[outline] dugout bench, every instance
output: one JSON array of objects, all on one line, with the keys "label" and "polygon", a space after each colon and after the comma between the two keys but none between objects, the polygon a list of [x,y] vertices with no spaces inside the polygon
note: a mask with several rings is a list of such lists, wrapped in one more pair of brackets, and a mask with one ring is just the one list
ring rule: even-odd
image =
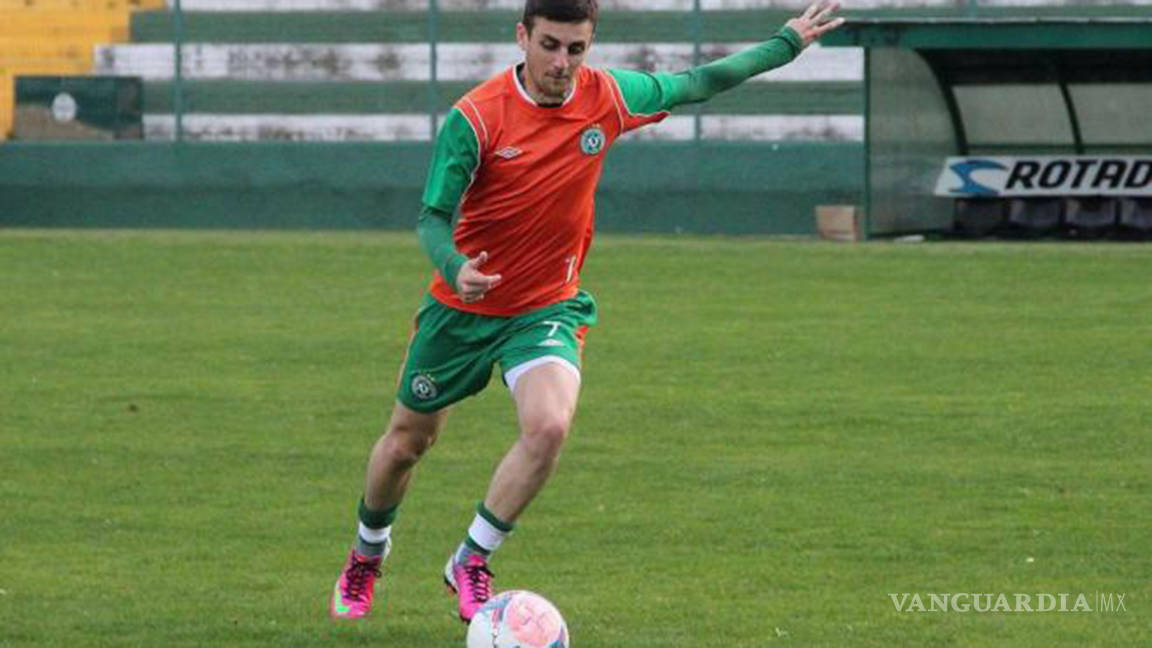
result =
[{"label": "dugout bench", "polygon": [[868,19],[852,20],[822,39],[822,45],[864,47],[865,117],[865,188],[862,229],[865,237],[935,232],[968,236],[1007,235],[1152,236],[1152,19]]}]

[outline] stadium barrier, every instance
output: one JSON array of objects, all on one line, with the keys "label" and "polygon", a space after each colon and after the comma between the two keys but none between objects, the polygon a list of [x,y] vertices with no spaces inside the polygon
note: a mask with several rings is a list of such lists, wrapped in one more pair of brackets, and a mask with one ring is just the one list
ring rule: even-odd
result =
[{"label": "stadium barrier", "polygon": [[[0,11],[36,11],[53,19],[21,23],[35,42],[14,55],[30,61],[55,36],[87,39],[53,74],[139,79],[144,142],[138,144],[76,145],[23,141],[0,146],[0,224],[283,226],[411,226],[424,171],[409,176],[400,170],[423,154],[451,103],[472,85],[518,58],[512,35],[522,0],[186,0],[166,6],[159,0],[0,0]],[[682,111],[655,128],[642,130],[612,153],[598,202],[602,226],[616,230],[809,234],[815,231],[811,215],[816,204],[863,202],[863,50],[814,47],[797,62],[702,105]],[[675,69],[717,58],[766,36],[806,3],[802,0],[605,0],[592,63],[642,69]],[[975,12],[1018,15],[1070,12],[1128,14],[1147,10],[1141,2],[1101,7],[1094,3],[1054,2],[1041,6],[1014,6],[1013,1],[871,0],[854,4],[854,15],[965,15]],[[15,73],[0,64],[0,105],[12,105]],[[78,192],[34,191],[33,177],[46,187],[75,186]],[[181,192],[193,192],[203,204],[191,205]],[[237,168],[237,159],[260,166],[260,170]],[[368,176],[349,165],[368,164]],[[260,178],[237,186],[233,178]],[[100,6],[109,13],[94,19]]]},{"label": "stadium barrier", "polygon": [[[425,142],[265,143],[192,142],[171,146],[120,141],[83,143],[11,143],[0,147],[0,226],[242,228],[411,229],[415,223],[432,144]],[[621,146],[610,154],[597,198],[597,229],[616,232],[736,234],[805,234],[812,231],[812,211],[818,200],[854,204],[861,196],[862,158],[858,144],[830,142],[776,143],[767,163],[763,144],[727,142],[655,142]]]}]

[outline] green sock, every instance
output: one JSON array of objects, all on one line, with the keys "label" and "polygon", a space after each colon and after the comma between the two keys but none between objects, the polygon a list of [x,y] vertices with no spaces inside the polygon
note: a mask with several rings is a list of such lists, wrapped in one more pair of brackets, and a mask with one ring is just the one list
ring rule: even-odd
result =
[{"label": "green sock", "polygon": [[487,559],[497,550],[514,529],[514,524],[501,520],[484,506],[483,502],[479,502],[477,508],[477,512],[465,538],[458,547],[455,556],[455,562],[460,563],[466,562],[471,555],[478,555]]},{"label": "green sock", "polygon": [[383,511],[373,511],[368,508],[363,498],[361,498],[358,512],[359,526],[355,551],[361,555],[369,557],[386,556],[390,548],[390,539],[391,527],[397,515],[398,507],[393,507]]}]

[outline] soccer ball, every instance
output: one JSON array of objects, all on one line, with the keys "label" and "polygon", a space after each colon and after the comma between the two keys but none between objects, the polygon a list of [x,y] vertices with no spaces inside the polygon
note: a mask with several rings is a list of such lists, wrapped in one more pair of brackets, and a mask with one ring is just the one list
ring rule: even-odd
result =
[{"label": "soccer ball", "polygon": [[555,606],[542,596],[528,591],[506,591],[495,596],[476,612],[469,626],[467,637],[467,648],[569,648],[570,640],[565,621]]}]

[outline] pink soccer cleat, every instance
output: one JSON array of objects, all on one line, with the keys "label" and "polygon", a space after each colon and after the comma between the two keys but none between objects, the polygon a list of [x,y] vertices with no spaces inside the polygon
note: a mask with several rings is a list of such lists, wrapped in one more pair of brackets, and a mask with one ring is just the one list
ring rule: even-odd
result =
[{"label": "pink soccer cleat", "polygon": [[365,557],[353,550],[335,587],[330,605],[330,611],[333,619],[358,619],[367,615],[372,607],[375,581],[381,576],[380,568],[383,557]]},{"label": "pink soccer cleat", "polygon": [[472,554],[461,564],[450,558],[445,568],[444,581],[452,594],[458,596],[458,607],[459,619],[468,624],[475,614],[492,596],[492,574],[485,559],[478,555]]}]

